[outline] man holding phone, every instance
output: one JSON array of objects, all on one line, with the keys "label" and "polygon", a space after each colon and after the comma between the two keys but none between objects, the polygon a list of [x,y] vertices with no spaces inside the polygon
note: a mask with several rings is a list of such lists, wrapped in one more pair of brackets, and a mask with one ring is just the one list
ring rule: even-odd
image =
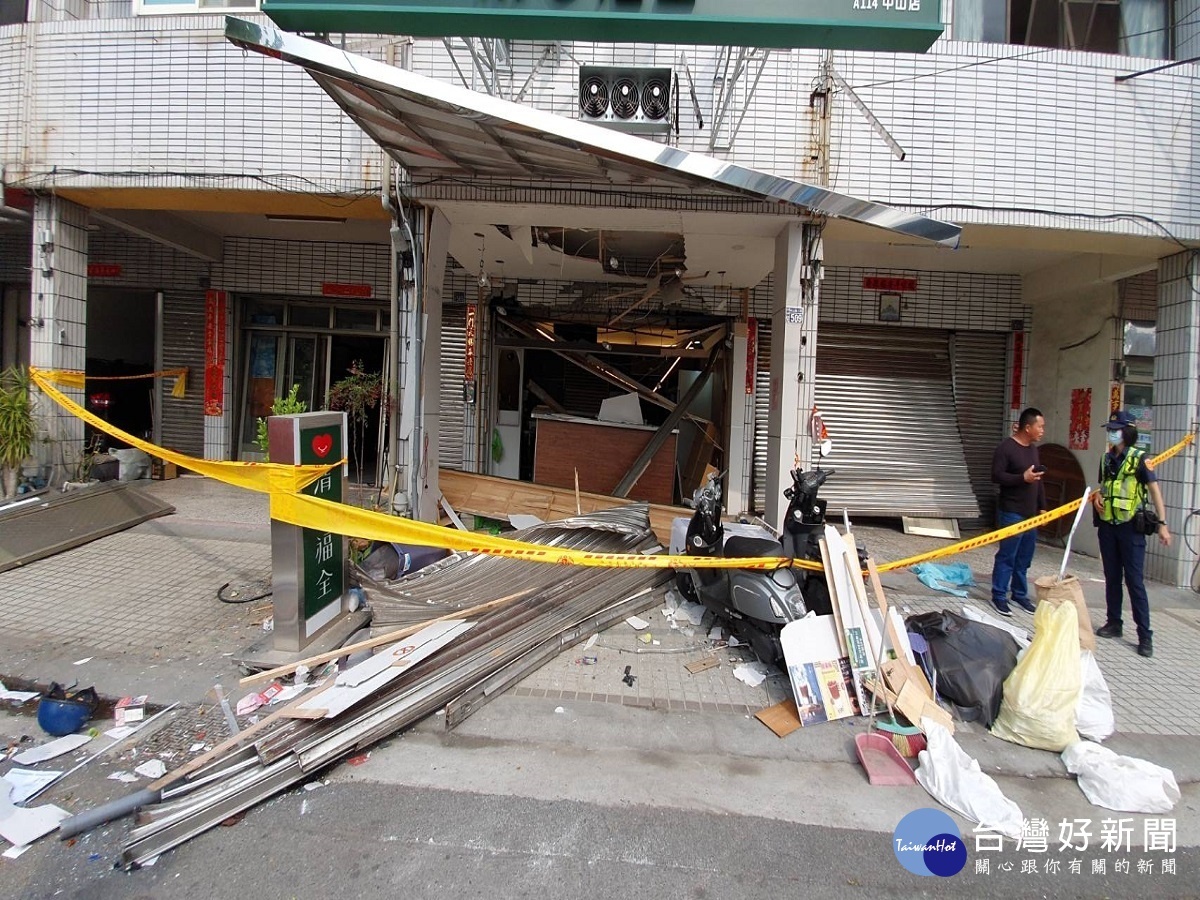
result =
[{"label": "man holding phone", "polygon": [[[1044,468],[1040,463],[1036,445],[1044,435],[1044,418],[1040,410],[1031,407],[1022,411],[1013,434],[998,445],[993,456],[992,481],[1000,486],[997,510],[999,528],[1013,525],[1047,510],[1043,482]],[[1033,557],[1037,541],[1036,529],[1029,529],[1000,542],[994,561],[992,576],[992,604],[1001,615],[1012,616],[1009,603],[1010,589],[1012,602],[1031,613],[1036,607],[1029,595],[1027,571]]]}]

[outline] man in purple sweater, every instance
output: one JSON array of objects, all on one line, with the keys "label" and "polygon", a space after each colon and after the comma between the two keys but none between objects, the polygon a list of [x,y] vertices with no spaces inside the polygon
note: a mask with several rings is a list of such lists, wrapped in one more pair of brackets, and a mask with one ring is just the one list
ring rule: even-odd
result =
[{"label": "man in purple sweater", "polygon": [[[1040,464],[1036,444],[1044,435],[1044,418],[1040,411],[1031,407],[1022,411],[1014,434],[1000,443],[993,454],[992,481],[1000,486],[998,502],[998,527],[1005,527],[1032,517],[1047,508],[1042,480],[1044,469]],[[993,565],[992,582],[992,604],[1001,615],[1010,616],[1009,591],[1013,603],[1030,612],[1036,609],[1029,595],[1027,572],[1036,548],[1036,529],[1030,529],[1000,542]]]}]

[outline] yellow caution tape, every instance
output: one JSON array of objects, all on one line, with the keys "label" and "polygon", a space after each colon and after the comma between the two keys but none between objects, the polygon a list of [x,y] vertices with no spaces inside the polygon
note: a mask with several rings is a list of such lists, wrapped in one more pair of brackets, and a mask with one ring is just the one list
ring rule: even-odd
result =
[{"label": "yellow caution tape", "polygon": [[273,463],[218,461],[200,459],[163,448],[129,434],[88,411],[60,392],[51,382],[51,375],[62,384],[63,372],[50,373],[30,366],[29,372],[31,379],[43,393],[67,410],[99,430],[153,456],[172,462],[181,467],[232,485],[266,493],[299,491],[332,469],[346,461],[342,460],[326,465],[311,465],[297,466]]},{"label": "yellow caution tape", "polygon": [[76,370],[42,370],[42,374],[49,380],[68,388],[84,389],[87,381],[120,381],[164,377],[175,377],[171,393],[174,398],[183,398],[186,394],[188,377],[190,370],[187,366],[135,375],[115,376],[88,376],[83,372]]},{"label": "yellow caution tape", "polygon": [[[325,466],[293,466],[270,463],[211,461],[187,456],[138,439],[88,412],[55,389],[51,381],[83,387],[82,373],[29,369],[33,382],[61,406],[99,429],[146,452],[208,477],[271,495],[271,518],[301,527],[367,539],[436,547],[463,552],[476,552],[536,562],[611,568],[731,568],[773,570],[787,566],[822,572],[820,562],[782,557],[737,558],[628,554],[606,554],[549,547],[482,534],[451,529],[300,494],[300,490],[345,460]],[[1036,528],[1077,511],[1082,499],[1076,499],[1059,507],[1006,527],[938,549],[880,565],[878,572],[891,571],[973,550]],[[1196,439],[1191,432],[1176,444],[1147,462],[1151,469],[1176,455]]]},{"label": "yellow caution tape", "polygon": [[[1057,508],[1003,528],[935,550],[881,565],[877,568],[881,572],[910,567],[919,563],[946,557],[998,542],[1031,529],[1039,527],[1064,516],[1072,514],[1079,508],[1082,498],[1069,502]],[[1148,468],[1153,468],[1176,455],[1194,441],[1195,433],[1189,433],[1181,440],[1149,461]]]},{"label": "yellow caution tape", "polygon": [[482,534],[449,529],[442,526],[402,518],[302,494],[273,493],[269,510],[273,519],[292,525],[373,540],[438,547],[463,552],[476,552],[535,562],[610,568],[733,568],[772,570],[792,565],[820,571],[819,563],[775,557],[727,558],[711,557],[598,553],[557,548]]}]

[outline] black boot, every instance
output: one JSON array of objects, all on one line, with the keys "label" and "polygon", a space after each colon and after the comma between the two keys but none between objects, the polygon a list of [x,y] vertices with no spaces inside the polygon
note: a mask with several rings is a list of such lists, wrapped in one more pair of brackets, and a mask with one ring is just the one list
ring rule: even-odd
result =
[{"label": "black boot", "polygon": [[1152,638],[1148,636],[1140,637],[1139,641],[1137,651],[1140,656],[1148,658],[1153,657],[1153,651]]},{"label": "black boot", "polygon": [[1108,622],[1096,631],[1096,636],[1104,638],[1118,638],[1122,637],[1123,631],[1123,627],[1121,623]]}]

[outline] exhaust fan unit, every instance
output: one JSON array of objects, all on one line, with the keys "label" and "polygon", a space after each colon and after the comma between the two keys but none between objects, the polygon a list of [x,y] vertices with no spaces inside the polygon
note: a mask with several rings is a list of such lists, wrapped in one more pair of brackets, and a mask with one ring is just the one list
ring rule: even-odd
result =
[{"label": "exhaust fan unit", "polygon": [[582,66],[579,71],[579,107],[581,120],[628,132],[649,134],[669,132],[671,126],[671,104],[672,70],[668,68],[646,68],[595,66]]}]

